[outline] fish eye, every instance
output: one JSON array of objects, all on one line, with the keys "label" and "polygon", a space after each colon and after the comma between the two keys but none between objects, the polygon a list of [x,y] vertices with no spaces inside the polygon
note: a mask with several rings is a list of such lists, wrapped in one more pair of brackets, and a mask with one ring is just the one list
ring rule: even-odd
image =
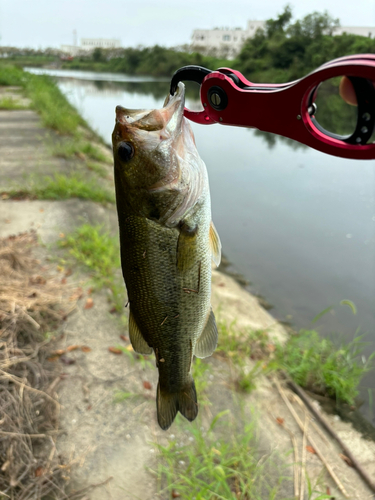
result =
[{"label": "fish eye", "polygon": [[118,149],[118,153],[119,157],[123,162],[127,162],[131,160],[131,159],[134,155],[134,148],[132,144],[128,142],[121,142],[119,145]]}]

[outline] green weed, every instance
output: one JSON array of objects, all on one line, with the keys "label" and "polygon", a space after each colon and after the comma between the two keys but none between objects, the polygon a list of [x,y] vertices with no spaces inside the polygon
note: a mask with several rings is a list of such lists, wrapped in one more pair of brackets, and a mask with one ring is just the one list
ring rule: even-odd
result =
[{"label": "green weed", "polygon": [[9,86],[23,86],[25,82],[25,74],[22,69],[16,67],[12,65],[0,63],[0,69],[1,67],[0,76],[0,85]]},{"label": "green weed", "polygon": [[80,136],[80,126],[91,132],[87,124],[77,111],[67,100],[56,84],[54,79],[46,75],[34,75],[14,66],[4,65],[0,63],[0,85],[12,85],[21,86],[25,95],[31,99],[31,106],[41,117],[43,125],[65,135]]},{"label": "green weed", "polygon": [[208,393],[207,389],[209,384],[208,382],[211,370],[210,364],[206,361],[202,359],[194,357],[192,365],[192,374],[194,381],[198,398],[199,404],[201,406],[208,406],[211,404],[209,400]]},{"label": "green weed", "polygon": [[106,190],[96,182],[92,180],[88,181],[81,176],[77,174],[71,176],[67,176],[62,174],[55,174],[54,177],[46,176],[38,184],[34,183],[30,183],[30,188],[19,190],[15,189],[11,190],[7,193],[11,198],[20,198],[29,197],[35,199],[65,200],[71,198],[77,198],[89,200],[103,204],[115,202],[115,198],[113,193]]},{"label": "green weed", "polygon": [[10,54],[6,59],[0,60],[0,63],[5,61],[7,65],[13,65],[21,68],[26,66],[39,67],[56,62],[56,56],[43,54],[34,52],[33,54],[22,54],[18,53]]},{"label": "green weed", "polygon": [[32,108],[36,110],[41,117],[43,125],[64,134],[77,134],[79,125],[84,126],[85,122],[61,92],[51,77],[44,75],[37,75],[27,74],[25,88],[26,95],[32,100]]},{"label": "green weed", "polygon": [[84,265],[90,272],[94,285],[96,289],[106,288],[110,290],[111,294],[111,302],[116,311],[120,313],[123,309],[124,299],[124,292],[121,279],[116,275],[116,271],[120,268],[120,256],[118,239],[102,231],[102,226],[92,226],[88,224],[84,224],[60,242],[59,246],[67,249],[70,255],[78,262]]},{"label": "green weed", "polygon": [[[260,463],[256,445],[256,432],[254,423],[248,424],[233,432],[233,423],[228,418],[228,410],[215,415],[207,431],[202,428],[200,421],[189,424],[189,430],[190,436],[187,444],[179,443],[174,439],[166,446],[156,445],[160,453],[159,466],[155,472],[160,486],[159,494],[168,493],[168,498],[175,494],[186,500],[212,500],[216,499],[229,500],[246,500],[250,498],[254,500],[274,499],[284,477],[275,474],[273,469],[272,479],[264,464]],[[178,414],[176,420],[178,427],[186,424]],[[275,480],[275,476],[280,478]]]},{"label": "green weed", "polygon": [[353,404],[358,392],[357,388],[364,374],[372,369],[375,353],[365,362],[360,361],[360,355],[363,349],[362,337],[358,337],[348,344],[337,348],[331,340],[323,338],[314,330],[302,330],[298,335],[292,336],[284,346],[278,346],[276,350],[276,356],[279,364],[293,379],[299,385],[313,392],[327,396],[346,403]]},{"label": "green weed", "polygon": [[333,498],[331,494],[323,493],[322,494],[322,490],[326,490],[324,471],[322,471],[316,479],[313,485],[308,473],[306,474],[307,496],[309,500],[313,499],[316,500],[332,500]]},{"label": "green weed", "polygon": [[245,364],[241,364],[239,368],[239,374],[236,382],[239,389],[240,390],[246,393],[249,393],[256,388],[256,378],[262,373],[264,373],[263,362],[259,361],[250,369]]},{"label": "green weed", "polygon": [[265,373],[274,367],[274,363],[271,359],[271,355],[270,348],[274,346],[270,342],[267,332],[260,330],[258,331],[248,330],[241,332],[235,327],[235,323],[228,325],[220,321],[219,326],[219,342],[216,353],[230,361],[235,373],[235,384],[236,388],[244,392],[251,392],[256,386],[256,379],[260,373]]},{"label": "green weed", "polygon": [[103,178],[107,178],[109,174],[108,170],[100,164],[92,162],[87,162],[87,168],[92,171],[99,175],[99,176]]},{"label": "green weed", "polygon": [[3,97],[0,101],[0,109],[5,110],[16,110],[27,109],[30,107],[21,104],[15,99],[11,97]]},{"label": "green weed", "polygon": [[114,268],[120,266],[119,248],[117,239],[108,235],[107,233],[102,233],[102,226],[92,226],[88,224],[84,224],[75,231],[72,235],[68,236],[61,242],[60,246],[69,248],[69,252],[78,262],[82,263],[90,269],[98,279],[112,274]]},{"label": "green weed", "polygon": [[244,341],[244,336],[235,326],[235,321],[229,324],[222,322],[218,322],[218,328],[219,332],[218,339],[218,344],[217,348],[215,352],[223,357],[233,359],[236,363],[239,358],[249,357],[251,352],[250,344]]},{"label": "green weed", "polygon": [[[60,143],[52,145],[52,152],[55,156],[69,159],[77,156],[82,159],[89,159],[101,162],[105,162],[108,161],[108,157],[96,146],[90,142],[79,138],[78,139],[66,140]],[[96,169],[92,167],[92,162],[91,165],[92,170]]]},{"label": "green weed", "polygon": [[146,368],[154,370],[155,366],[155,361],[151,362],[150,357],[150,356],[137,353],[133,350],[132,349],[130,350],[126,347],[117,344],[116,348],[120,349],[131,361],[132,363],[137,362],[138,362],[141,366],[144,371]]},{"label": "green weed", "polygon": [[128,400],[132,398],[137,398],[141,396],[142,395],[130,392],[121,391],[117,391],[115,394],[114,401],[116,403],[121,403]]},{"label": "green weed", "polygon": [[233,322],[229,325],[223,322],[219,322],[219,341],[217,351],[220,355],[234,359],[237,361],[240,358],[250,357],[252,359],[263,359],[269,352],[269,346],[270,340],[267,332],[263,330],[251,330],[249,329],[241,331],[237,328],[235,322]]}]

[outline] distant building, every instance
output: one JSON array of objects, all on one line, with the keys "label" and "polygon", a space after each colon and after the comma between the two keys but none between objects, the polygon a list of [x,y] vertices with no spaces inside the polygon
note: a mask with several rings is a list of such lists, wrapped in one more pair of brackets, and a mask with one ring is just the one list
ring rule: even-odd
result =
[{"label": "distant building", "polygon": [[74,45],[61,45],[60,48],[62,52],[66,54],[71,56],[75,56],[79,54],[81,50],[82,49],[78,46]]},{"label": "distant building", "polygon": [[119,48],[121,47],[121,43],[120,39],[115,39],[95,38],[82,38],[81,41],[81,45],[82,49],[87,50],[92,50],[96,48],[110,49],[111,48]]},{"label": "distant building", "polygon": [[334,35],[341,35],[344,33],[357,35],[371,38],[375,37],[375,27],[339,27],[334,30]]},{"label": "distant building", "polygon": [[[239,53],[246,39],[253,38],[257,30],[265,28],[266,22],[262,21],[249,20],[245,29],[239,28],[231,28],[225,27],[206,30],[197,29],[193,31],[191,42],[191,49],[205,54],[209,54],[232,59]],[[339,27],[334,30],[334,35],[340,35],[344,33],[353,34],[368,37],[375,37],[375,27]]]},{"label": "distant building", "polygon": [[108,49],[112,49],[121,48],[121,43],[120,39],[93,38],[82,38],[80,41],[80,45],[61,45],[61,51],[72,56],[76,56],[82,54],[86,54],[92,51],[96,48]]},{"label": "distant building", "polygon": [[264,29],[265,25],[265,21],[248,21],[246,30],[241,28],[242,27],[232,28],[225,27],[210,29],[212,30],[194,30],[192,36],[191,49],[204,53],[209,53],[214,55],[227,57],[231,59],[235,57],[241,49],[245,40],[253,37],[258,29]]}]

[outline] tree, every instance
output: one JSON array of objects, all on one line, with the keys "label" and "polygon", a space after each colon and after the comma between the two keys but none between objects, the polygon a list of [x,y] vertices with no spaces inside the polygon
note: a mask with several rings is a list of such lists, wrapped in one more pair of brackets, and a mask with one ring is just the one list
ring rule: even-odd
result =
[{"label": "tree", "polygon": [[278,16],[274,21],[274,19],[270,19],[266,21],[266,34],[269,39],[278,33],[283,33],[290,22],[292,15],[292,7],[288,4],[284,7],[284,11],[280,14]]},{"label": "tree", "polygon": [[97,47],[98,48],[95,48],[93,52],[92,57],[95,62],[100,62],[104,60],[104,57],[103,52],[101,48]]},{"label": "tree", "polygon": [[327,11],[323,13],[314,12],[304,17],[301,21],[297,21],[288,27],[287,34],[290,37],[300,36],[309,39],[315,39],[324,35],[332,36],[336,28],[340,26],[339,18],[333,18]]}]

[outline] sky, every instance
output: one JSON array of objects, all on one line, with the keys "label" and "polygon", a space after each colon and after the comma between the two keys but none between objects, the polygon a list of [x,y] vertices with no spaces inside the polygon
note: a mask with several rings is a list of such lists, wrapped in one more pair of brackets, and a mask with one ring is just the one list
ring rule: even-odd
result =
[{"label": "sky", "polygon": [[[264,20],[276,17],[288,2],[284,0],[166,0],[114,0],[0,0],[0,44],[4,46],[30,47],[37,48],[54,47],[59,48],[61,44],[73,44],[73,30],[77,31],[77,38],[120,38],[122,46],[153,45],[175,46],[189,43],[194,29],[208,29],[224,26],[245,28],[247,20]],[[375,26],[375,0],[313,0],[300,0],[294,2],[290,0],[295,20],[315,11],[323,12],[327,10],[333,17],[339,18],[342,26]]]}]

